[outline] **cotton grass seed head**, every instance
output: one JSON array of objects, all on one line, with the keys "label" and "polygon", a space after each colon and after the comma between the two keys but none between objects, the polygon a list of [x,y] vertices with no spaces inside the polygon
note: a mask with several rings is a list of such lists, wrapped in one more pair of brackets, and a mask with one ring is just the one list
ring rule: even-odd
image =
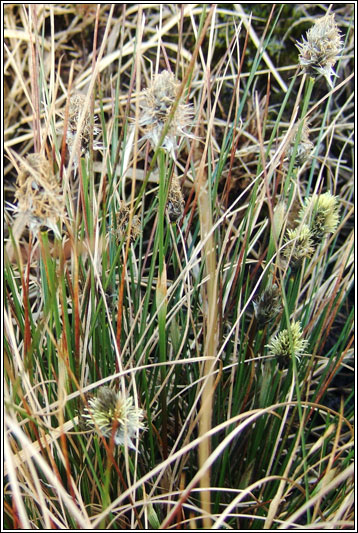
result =
[{"label": "cotton grass seed head", "polygon": [[[130,210],[128,206],[121,200],[118,211],[116,213],[116,234],[118,239],[120,240],[127,235],[128,230],[128,226],[130,219]],[[141,225],[140,218],[136,215],[134,215],[131,220],[130,235],[130,241],[134,242],[137,237],[141,234]]]},{"label": "cotton grass seed head", "polygon": [[45,226],[53,230],[56,235],[61,237],[56,223],[60,221],[64,218],[65,210],[65,204],[63,194],[59,184],[53,173],[51,165],[42,154],[31,154],[21,163],[16,185],[17,189],[15,195],[18,203],[17,208],[18,216],[24,216],[31,231],[36,233],[40,230],[41,226]]},{"label": "cotton grass seed head", "polygon": [[281,368],[287,367],[294,356],[299,361],[309,342],[302,338],[302,331],[300,322],[293,322],[290,326],[290,334],[287,329],[282,331],[277,335],[272,338],[267,346],[270,355],[277,358],[280,369]]},{"label": "cotton grass seed head", "polygon": [[182,218],[184,211],[184,203],[185,205],[184,199],[180,185],[179,179],[175,175],[172,180],[170,188],[168,193],[167,210],[168,215],[171,222],[175,222]]},{"label": "cotton grass seed head", "polygon": [[136,437],[139,431],[144,429],[143,418],[143,410],[135,406],[131,396],[125,397],[119,392],[117,393],[112,389],[108,387],[102,387],[99,391],[97,397],[88,401],[88,408],[85,408],[83,416],[86,420],[87,426],[93,429],[99,430],[102,436],[110,438],[114,429],[114,441],[116,445],[127,445],[130,449],[137,449],[131,440]]},{"label": "cotton grass seed head", "polygon": [[299,60],[300,64],[305,72],[312,76],[319,75],[323,75],[331,88],[333,86],[331,76],[337,76],[333,68],[343,47],[340,32],[334,20],[334,14],[328,14],[316,20],[313,27],[309,29],[303,42],[296,45],[300,51]]},{"label": "cotton grass seed head", "polygon": [[313,255],[314,251],[312,236],[309,226],[305,224],[303,224],[293,229],[288,229],[285,239],[286,245],[283,252],[285,257],[290,262],[290,266],[294,269],[298,268],[302,265],[304,258],[309,258]]},{"label": "cotton grass seed head", "polygon": [[253,303],[255,315],[259,327],[262,327],[270,322],[275,319],[280,312],[282,308],[281,299],[281,295],[278,286],[275,284],[269,285]]},{"label": "cotton grass seed head", "polygon": [[319,195],[315,194],[306,199],[304,205],[299,214],[299,220],[303,221],[309,225],[310,230],[314,243],[319,243],[324,236],[326,234],[335,232],[339,223],[339,205],[338,198],[329,192],[327,192]]},{"label": "cotton grass seed head", "polygon": [[[93,129],[93,135],[96,136],[101,130],[96,124],[97,118],[95,115],[91,121],[92,116],[89,109],[86,111],[80,131],[78,128],[79,124],[79,120],[85,106],[86,96],[78,93],[71,96],[69,104],[68,121],[66,136],[67,145],[70,156],[72,155],[75,139],[79,130],[80,144],[80,156],[83,156],[89,153],[91,132]],[[75,154],[74,159],[74,169],[76,174],[78,166],[78,154]],[[94,142],[93,147],[95,149],[99,149],[103,147],[101,143]]]},{"label": "cotton grass seed head", "polygon": [[[164,70],[159,74],[155,75],[150,86],[142,92],[142,97],[140,102],[141,112],[138,124],[145,129],[144,139],[148,139],[154,149],[158,146],[164,127],[168,120],[174,104],[178,96],[178,92],[180,85],[171,72]],[[178,146],[177,139],[184,136],[193,137],[188,133],[188,129],[192,122],[192,108],[180,99],[169,125],[169,128],[163,141],[162,147],[169,152],[175,158],[174,151]]]},{"label": "cotton grass seed head", "polygon": [[307,161],[311,158],[314,146],[309,137],[309,128],[307,122],[304,122],[302,127],[300,139],[297,138],[299,131],[299,125],[295,126],[293,130],[292,140],[289,147],[288,152],[288,156],[291,157],[294,152],[294,148],[297,142],[295,161],[295,166],[303,165]]}]

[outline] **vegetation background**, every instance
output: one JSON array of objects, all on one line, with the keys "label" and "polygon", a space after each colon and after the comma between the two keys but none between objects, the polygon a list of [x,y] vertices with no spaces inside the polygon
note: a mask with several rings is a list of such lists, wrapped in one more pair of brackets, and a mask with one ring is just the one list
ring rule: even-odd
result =
[{"label": "vegetation background", "polygon": [[[5,239],[18,252],[8,255],[4,264],[4,302],[5,452],[4,529],[353,529],[354,4],[4,4],[4,182],[5,186]],[[30,153],[44,153],[65,193],[66,218],[60,239],[44,226],[36,235],[25,229],[17,246],[12,232],[16,218],[13,207],[20,163]],[[189,136],[184,136],[173,157],[143,140],[139,92],[150,86],[153,72],[171,70],[182,85],[183,99],[192,105],[193,117]],[[146,429],[137,435],[136,450],[116,445],[83,423],[83,410],[104,385],[126,391],[144,411]],[[316,245],[314,254],[297,268],[284,255],[288,229],[295,227],[299,211],[309,195],[330,192],[339,198],[339,226]],[[316,19],[331,11],[342,34],[343,50],[335,67],[337,73],[332,90],[324,78],[304,76],[298,65],[296,41],[301,41]],[[70,93],[77,92],[87,97],[84,106],[92,117],[97,116],[98,136],[91,133],[88,152],[80,159],[75,179],[62,140]],[[292,351],[287,358],[275,357],[269,343],[296,320],[307,344],[299,360]],[[287,132],[307,118],[314,157],[296,164],[299,136],[290,153]],[[185,202],[178,219],[172,223],[164,206],[173,177],[178,178]],[[265,325],[258,322],[253,303],[274,284],[276,312]],[[124,201],[130,216],[122,233],[117,215]],[[134,215],[142,228],[137,236],[130,233]],[[99,150],[92,150],[93,135],[104,146]]]}]

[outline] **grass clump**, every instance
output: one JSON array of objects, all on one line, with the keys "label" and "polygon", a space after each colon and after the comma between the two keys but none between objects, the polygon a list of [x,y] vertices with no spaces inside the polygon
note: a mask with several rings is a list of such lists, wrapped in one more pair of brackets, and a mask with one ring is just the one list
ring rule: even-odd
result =
[{"label": "grass clump", "polygon": [[[4,529],[212,529],[353,528],[353,276],[353,79],[353,8],[348,5],[296,5],[292,30],[283,31],[292,8],[281,4],[250,18],[250,4],[119,5],[7,4],[4,8],[5,34],[5,153],[4,372],[5,436]],[[323,17],[336,37],[335,52],[302,64],[313,32],[306,31]]]}]

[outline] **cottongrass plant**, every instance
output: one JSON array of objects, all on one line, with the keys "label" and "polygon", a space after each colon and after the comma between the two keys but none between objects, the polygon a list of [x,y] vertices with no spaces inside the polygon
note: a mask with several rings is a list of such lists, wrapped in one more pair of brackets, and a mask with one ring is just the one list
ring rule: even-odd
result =
[{"label": "cottongrass plant", "polygon": [[270,340],[267,346],[269,355],[277,359],[279,367],[288,366],[292,358],[296,358],[297,361],[300,361],[301,356],[307,347],[308,345],[308,340],[302,338],[303,336],[300,322],[295,321],[290,324],[290,329],[286,329],[280,332]]},{"label": "cottongrass plant", "polygon": [[185,202],[183,194],[181,188],[179,180],[176,176],[173,176],[170,186],[168,194],[166,210],[167,210],[168,216],[171,222],[175,222],[181,219],[183,215],[184,211],[184,206]]},{"label": "cottongrass plant", "polygon": [[191,137],[189,130],[193,123],[192,121],[193,111],[192,106],[184,102],[181,97],[175,109],[174,105],[179,97],[178,91],[180,86],[173,73],[165,70],[154,76],[150,85],[142,93],[140,103],[141,111],[139,123],[144,129],[144,134],[143,139],[148,139],[155,150],[158,146],[162,135],[167,124],[167,129],[161,146],[170,153],[175,159],[175,150],[178,148],[181,137]]},{"label": "cottongrass plant", "polygon": [[36,154],[29,154],[20,166],[16,184],[15,198],[17,202],[16,212],[17,220],[15,224],[13,234],[18,239],[26,225],[36,236],[42,227],[46,227],[54,232],[57,237],[61,236],[58,224],[63,222],[65,215],[65,204],[64,197],[59,182],[55,176],[50,163],[43,154],[38,153]]},{"label": "cottongrass plant", "polygon": [[139,431],[144,429],[144,425],[142,421],[144,415],[143,410],[135,406],[131,396],[124,397],[121,392],[117,393],[109,387],[102,387],[99,391],[97,397],[90,399],[82,415],[87,421],[87,426],[97,430],[105,437],[111,437],[113,432],[115,445],[128,445],[128,447],[135,450],[136,446],[133,443],[132,439],[137,437]]},{"label": "cottongrass plant", "polygon": [[304,205],[299,214],[299,222],[305,221],[309,226],[312,238],[315,244],[319,243],[326,234],[333,234],[337,229],[339,222],[339,214],[340,206],[338,197],[333,195],[329,191],[321,194],[315,194],[307,198],[306,199]]},{"label": "cottongrass plant", "polygon": [[[4,350],[5,428],[4,529],[172,530],[225,529],[353,529],[354,521],[353,281],[354,277],[352,95],[354,86],[348,73],[353,70],[353,13],[348,4],[331,8],[348,46],[342,55],[342,87],[322,97],[313,78],[297,76],[297,52],[294,42],[307,22],[327,13],[324,4],[287,5],[155,4],[97,4],[95,10],[76,4],[5,4],[5,76],[7,112],[4,117],[6,199],[13,204],[43,193],[45,176],[33,169],[23,196],[15,199],[18,161],[35,152],[45,154],[54,198],[73,172],[66,166],[55,118],[68,100],[69,145],[78,132],[79,104],[69,106],[68,95],[93,94],[99,121],[86,114],[85,124],[99,124],[107,149],[94,155],[85,132],[77,155],[80,200],[76,214],[64,223],[58,240],[41,225],[35,262],[17,253],[4,267]],[[309,120],[315,127],[309,137],[319,155],[298,168],[292,156],[287,167],[288,132]],[[339,200],[339,219],[325,210],[332,200],[325,196],[320,208],[315,202],[329,191]],[[320,246],[311,243],[316,212],[325,233]],[[277,40],[287,26],[286,54],[275,53]],[[12,217],[5,212],[9,230],[8,242],[13,243]],[[289,260],[302,245],[296,270]],[[30,244],[31,234],[24,232],[19,246]],[[140,223],[140,235],[132,233],[135,220]],[[143,146],[134,141],[142,135],[149,141]],[[132,133],[134,115],[140,122]],[[144,80],[153,80],[143,93]],[[259,93],[267,96],[260,106]]]},{"label": "cottongrass plant", "polygon": [[[98,119],[96,115],[92,115],[89,109],[86,111],[81,128],[79,130],[79,122],[81,114],[83,111],[86,99],[85,95],[78,93],[71,95],[70,99],[68,113],[68,121],[66,135],[66,141],[70,159],[73,152],[75,139],[77,134],[79,135],[79,151],[73,155],[74,167],[74,174],[76,177],[79,163],[79,156],[89,156],[91,133],[94,137],[99,134],[101,130],[96,123]],[[95,141],[93,145],[93,149],[99,149],[103,148],[102,143]],[[64,116],[63,112],[60,116]]]},{"label": "cottongrass plant", "polygon": [[[309,137],[309,128],[307,122],[304,122],[302,129],[299,124],[294,128],[292,136],[292,140],[289,147],[288,153],[289,157],[295,152],[295,166],[299,166],[303,164],[311,159],[313,154],[314,145]],[[297,137],[299,133],[300,129],[301,129],[299,140]]]},{"label": "cottongrass plant", "polygon": [[292,268],[296,269],[301,266],[304,260],[311,258],[311,257],[315,250],[313,244],[312,234],[309,226],[305,224],[302,224],[293,229],[288,229],[285,239],[284,257],[289,261]]},{"label": "cottongrass plant", "polygon": [[308,31],[305,39],[300,43],[296,43],[300,52],[299,59],[300,64],[305,72],[312,76],[323,75],[327,81],[329,86],[333,88],[332,76],[337,76],[333,68],[343,48],[343,44],[340,32],[335,21],[335,14],[327,14],[323,17],[317,19],[314,25]]},{"label": "cottongrass plant", "polygon": [[327,234],[334,234],[339,224],[339,198],[328,192],[319,195],[315,194],[305,199],[304,205],[299,212],[299,216],[296,222],[297,226],[293,229],[288,229],[285,238],[285,246],[283,254],[293,268],[296,269],[303,264],[304,259],[310,259],[316,248]]},{"label": "cottongrass plant", "polygon": [[275,319],[282,309],[282,296],[280,293],[278,286],[274,283],[273,285],[269,285],[260,295],[253,303],[255,315],[259,327],[262,327]]},{"label": "cottongrass plant", "polygon": [[129,231],[129,237],[131,242],[135,241],[135,240],[141,233],[141,225],[140,218],[136,215],[134,215],[131,220],[130,213],[130,208],[121,200],[115,215],[116,219],[116,228],[115,232],[119,240],[123,239]]}]

